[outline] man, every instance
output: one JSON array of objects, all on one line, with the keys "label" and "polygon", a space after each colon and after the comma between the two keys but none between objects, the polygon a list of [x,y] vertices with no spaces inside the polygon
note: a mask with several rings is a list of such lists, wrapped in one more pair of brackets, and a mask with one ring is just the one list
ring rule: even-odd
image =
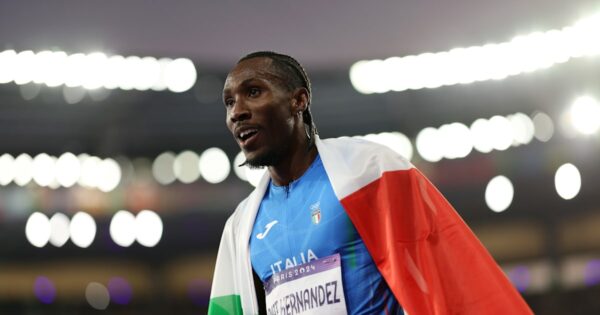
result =
[{"label": "man", "polygon": [[256,52],[241,59],[228,76],[223,91],[223,100],[227,111],[226,123],[245,155],[247,166],[269,168],[257,187],[238,207],[225,226],[217,259],[208,314],[402,314],[404,309],[411,314],[531,314],[530,310],[483,247],[449,204],[425,177],[408,162],[387,148],[367,141],[349,138],[322,140],[318,138],[310,110],[311,88],[309,79],[301,65],[293,57],[271,52]]}]

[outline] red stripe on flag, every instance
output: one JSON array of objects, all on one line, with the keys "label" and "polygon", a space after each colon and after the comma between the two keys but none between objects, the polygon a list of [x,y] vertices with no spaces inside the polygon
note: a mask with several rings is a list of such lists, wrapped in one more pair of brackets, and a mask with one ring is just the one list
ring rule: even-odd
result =
[{"label": "red stripe on flag", "polygon": [[378,267],[396,297],[409,314],[423,315],[432,314],[532,314],[530,309],[487,251],[444,197],[417,169],[384,172],[380,178],[348,196],[341,201]]}]

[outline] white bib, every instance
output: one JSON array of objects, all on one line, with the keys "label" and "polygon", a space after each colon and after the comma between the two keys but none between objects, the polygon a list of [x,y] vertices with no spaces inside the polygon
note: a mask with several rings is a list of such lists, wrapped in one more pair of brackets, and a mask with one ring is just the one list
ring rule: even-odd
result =
[{"label": "white bib", "polygon": [[341,273],[340,254],[336,254],[322,258],[275,273],[269,280],[264,283],[266,297],[267,315],[320,314],[343,315],[347,314]]}]

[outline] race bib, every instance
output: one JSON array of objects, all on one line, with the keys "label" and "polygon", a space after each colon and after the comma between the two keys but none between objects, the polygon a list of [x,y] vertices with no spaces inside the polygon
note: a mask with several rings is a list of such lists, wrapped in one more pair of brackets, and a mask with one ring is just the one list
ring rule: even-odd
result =
[{"label": "race bib", "polygon": [[272,315],[314,314],[347,314],[341,273],[340,254],[336,254],[319,259],[276,273],[264,284],[266,296],[267,314]]}]

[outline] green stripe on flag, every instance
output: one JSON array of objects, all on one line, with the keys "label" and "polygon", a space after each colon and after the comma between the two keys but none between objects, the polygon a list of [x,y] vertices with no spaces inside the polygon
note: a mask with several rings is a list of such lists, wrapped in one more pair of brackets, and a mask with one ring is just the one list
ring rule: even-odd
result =
[{"label": "green stripe on flag", "polygon": [[240,295],[226,295],[228,296],[223,296],[212,298],[209,303],[208,315],[244,315],[241,306],[241,300]]}]

